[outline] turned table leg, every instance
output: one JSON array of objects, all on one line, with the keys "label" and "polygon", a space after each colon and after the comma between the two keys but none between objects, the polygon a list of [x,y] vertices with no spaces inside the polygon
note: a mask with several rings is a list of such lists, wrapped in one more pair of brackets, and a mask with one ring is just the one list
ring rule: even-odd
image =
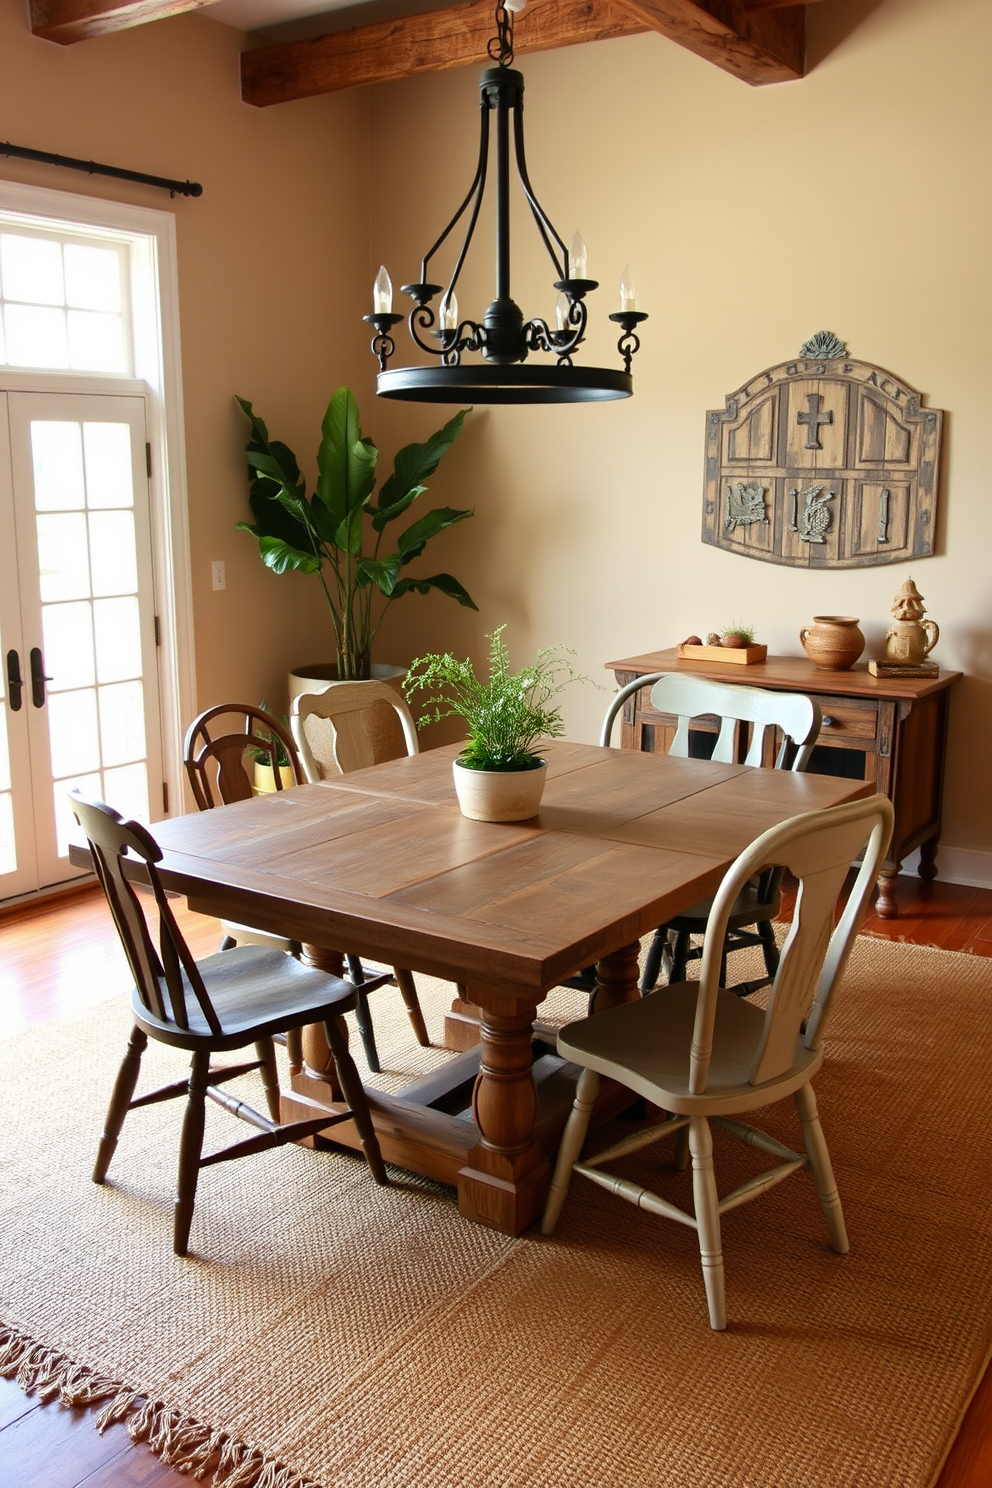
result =
[{"label": "turned table leg", "polygon": [[597,986],[590,999],[589,1010],[592,1015],[625,1002],[640,1000],[638,981],[640,943],[635,941],[601,959],[596,966]]},{"label": "turned table leg", "polygon": [[459,1211],[464,1217],[514,1235],[526,1229],[541,1213],[550,1176],[549,1162],[534,1136],[537,1096],[532,1071],[532,1025],[535,1008],[506,998],[503,1012],[481,1007],[481,1061],[473,1097],[473,1113],[481,1137],[458,1176]]},{"label": "turned table leg", "polygon": [[[324,1102],[344,1102],[333,1059],[322,1024],[306,1025],[301,1031],[302,1064],[300,1068],[291,1067],[291,1088],[299,1093]],[[342,953],[306,943],[302,948],[301,962],[342,978],[344,965]],[[342,1018],[338,1020],[347,1040],[347,1026]]]}]

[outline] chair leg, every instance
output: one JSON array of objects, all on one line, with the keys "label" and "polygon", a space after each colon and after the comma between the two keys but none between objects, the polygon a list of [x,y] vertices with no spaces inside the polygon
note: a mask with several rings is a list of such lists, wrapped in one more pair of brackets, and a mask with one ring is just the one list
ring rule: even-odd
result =
[{"label": "chair leg", "polygon": [[816,1101],[811,1086],[807,1084],[795,1092],[794,1099],[801,1122],[804,1143],[833,1249],[840,1254],[848,1254],[849,1246],[840,1198],[837,1190],[828,1150],[819,1120]]},{"label": "chair leg", "polygon": [[430,1047],[430,1041],[412,973],[407,969],[393,968],[396,981],[418,1043],[424,1047]]},{"label": "chair leg", "polygon": [[302,1029],[295,1028],[287,1031],[286,1036],[286,1046],[291,1075],[302,1073],[303,1067]]},{"label": "chair leg", "polygon": [[717,1190],[714,1172],[712,1138],[706,1117],[695,1116],[690,1119],[689,1140],[693,1164],[693,1195],[701,1260],[711,1328],[718,1331],[726,1329],[725,1289]]},{"label": "chair leg", "polygon": [[273,1043],[270,1037],[255,1042],[256,1053],[261,1063],[261,1075],[270,1117],[276,1124],[281,1121],[280,1087]]},{"label": "chair leg", "polygon": [[773,924],[769,921],[757,922],[756,929],[761,943],[766,970],[768,977],[774,979],[779,965],[780,955],[776,942]]},{"label": "chair leg", "polygon": [[237,943],[235,938],[226,933],[222,938],[218,948],[221,953],[236,947]]},{"label": "chair leg", "polygon": [[691,933],[686,929],[680,928],[676,933],[674,946],[672,950],[672,967],[670,978],[671,983],[677,983],[685,980],[688,955],[691,939]]},{"label": "chair leg", "polygon": [[174,1234],[173,1247],[176,1255],[186,1256],[199,1173],[205,1121],[205,1095],[209,1074],[209,1052],[198,1050],[192,1055],[188,1097],[181,1136],[177,1193],[174,1215]]},{"label": "chair leg", "polygon": [[92,1176],[94,1182],[100,1184],[104,1183],[137,1083],[142,1055],[147,1045],[147,1035],[136,1024],[132,1030],[127,1049],[116,1079]]},{"label": "chair leg", "polygon": [[664,952],[667,946],[668,938],[668,932],[667,927],[663,926],[655,930],[647,952],[640,987],[642,996],[650,993],[656,986]]},{"label": "chair leg", "polygon": [[541,1224],[541,1232],[547,1236],[554,1232],[569,1188],[573,1164],[578,1160],[588,1129],[594,1104],[599,1091],[600,1077],[594,1070],[583,1069],[580,1075],[573,1106],[564,1131]]},{"label": "chair leg", "polygon": [[324,1023],[325,1032],[332,1054],[337,1075],[345,1101],[351,1110],[365,1156],[376,1182],[387,1187],[389,1183],[364,1089],[348,1047],[346,1034],[338,1018],[329,1018]]},{"label": "chair leg", "polygon": [[371,1072],[381,1073],[381,1065],[377,1051],[371,1014],[367,993],[363,991],[364,973],[360,958],[349,954],[346,958],[349,979],[356,990],[357,995],[356,1010],[356,1019],[367,1063]]}]

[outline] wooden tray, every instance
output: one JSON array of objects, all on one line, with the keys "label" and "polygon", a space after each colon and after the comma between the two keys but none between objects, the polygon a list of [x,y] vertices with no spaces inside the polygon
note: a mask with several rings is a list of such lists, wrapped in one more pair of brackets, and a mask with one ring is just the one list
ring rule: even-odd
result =
[{"label": "wooden tray", "polygon": [[694,645],[680,644],[677,649],[680,657],[693,660],[726,664],[748,665],[763,662],[767,655],[767,645],[755,645],[739,648],[733,648],[720,646]]}]

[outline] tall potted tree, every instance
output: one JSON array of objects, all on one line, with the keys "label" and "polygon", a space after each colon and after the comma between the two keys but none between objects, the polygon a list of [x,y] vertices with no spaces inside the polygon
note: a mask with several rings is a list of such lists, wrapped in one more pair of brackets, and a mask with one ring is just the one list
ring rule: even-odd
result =
[{"label": "tall potted tree", "polygon": [[391,549],[383,552],[385,529],[402,519],[426,488],[425,484],[460,432],[468,410],[462,410],[423,444],[408,444],[396,454],[393,470],[375,499],[378,451],[372,440],[362,436],[357,405],[349,388],[337,388],[324,416],[317,458],[318,479],[311,497],[295,456],[286,444],[270,438],[265,424],[254,412],[250,401],[236,399],[252,425],[246,450],[254,524],[240,521],[236,526],[257,538],[261,560],[276,574],[294,570],[317,575],[331,616],[337,680],[364,680],[372,675],[371,648],[385,612],[402,595],[437,590],[476,610],[469,593],[450,574],[408,575],[402,571],[422,553],[428,541],[446,528],[471,516],[473,511],[441,507],[427,512],[400,530]]}]

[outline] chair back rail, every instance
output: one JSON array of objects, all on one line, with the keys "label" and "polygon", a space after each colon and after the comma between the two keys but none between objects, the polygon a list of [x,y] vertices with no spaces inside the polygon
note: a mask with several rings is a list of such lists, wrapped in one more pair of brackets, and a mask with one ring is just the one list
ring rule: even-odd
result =
[{"label": "chair back rail", "polygon": [[[793,918],[768,999],[763,1031],[749,1075],[749,1082],[755,1086],[785,1074],[795,1062],[798,1039],[813,1053],[820,1049],[835,989],[839,983],[892,835],[894,812],[886,796],[877,795],[845,805],[797,816],[764,833],[742,853],[728,871],[714,899],[706,930],[690,1059],[690,1092],[704,1094],[712,1052],[722,950],[729,914],[738,895],[753,876],[771,865],[789,870],[800,881]],[[839,922],[833,927],[837,900],[851,864],[863,847],[864,857]]]},{"label": "chair back rail", "polygon": [[261,753],[272,768],[275,790],[284,788],[277,756],[282,752],[292,768],[295,784],[303,783],[304,775],[291,734],[278,720],[262,709],[249,704],[223,703],[204,711],[190,725],[184,743],[184,764],[198,809],[202,810],[253,797],[253,779],[245,764],[245,755],[250,749]]},{"label": "chair back rail", "polygon": [[780,693],[676,673],[658,673],[638,678],[620,690],[611,703],[602,728],[600,743],[609,746],[615,718],[629,697],[650,685],[652,706],[660,712],[678,717],[677,727],[669,753],[677,757],[689,757],[689,726],[694,717],[715,716],[720,720],[720,729],[711,759],[730,764],[737,760],[741,724],[750,724],[750,742],[744,764],[757,767],[762,764],[765,733],[770,728],[781,730],[782,738],[774,768],[783,768],[792,754],[791,770],[804,771],[820,730],[821,714],[818,703],[802,694]]},{"label": "chair back rail", "polygon": [[386,683],[371,680],[334,684],[321,693],[304,693],[293,699],[291,725],[306,778],[313,783],[336,773],[346,774],[377,763],[371,740],[365,726],[369,710],[376,705],[387,704],[398,715],[408,756],[419,753],[419,744],[412,714],[401,696]]},{"label": "chair back rail", "polygon": [[[87,801],[74,790],[69,794],[70,806],[87,839],[99,881],[103,888],[141,1000],[151,1015],[163,1023],[172,1022],[185,1031],[189,1029],[188,995],[192,994],[212,1033],[220,1036],[222,1028],[195,961],[176,922],[155,865],[163,854],[149,832],[137,821],[124,821],[117,811],[103,803]],[[156,949],[141,902],[124,871],[123,859],[129,852],[145,864],[148,881],[159,913],[159,945]]]}]

